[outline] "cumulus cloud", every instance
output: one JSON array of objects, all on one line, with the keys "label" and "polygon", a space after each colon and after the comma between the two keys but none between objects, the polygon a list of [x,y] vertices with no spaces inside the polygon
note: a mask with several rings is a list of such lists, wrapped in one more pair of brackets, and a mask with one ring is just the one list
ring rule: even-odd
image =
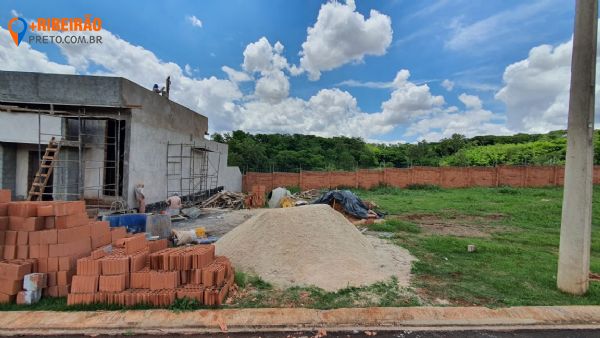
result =
[{"label": "cumulus cloud", "polygon": [[[516,130],[526,132],[545,132],[553,130],[566,128],[567,124],[570,81],[570,73],[572,46],[572,39],[567,42],[556,46],[544,45],[538,46],[531,49],[527,58],[507,66],[503,75],[504,86],[496,93],[495,97],[506,105],[507,125]],[[596,97],[600,92],[600,87],[596,84]],[[596,79],[600,78],[598,67]],[[597,104],[596,116],[600,112]]]},{"label": "cumulus cloud", "polygon": [[8,31],[0,26],[0,69],[18,71],[42,72],[59,73],[72,74],[76,73],[76,68],[70,65],[65,65],[50,61],[47,55],[32,48],[28,43],[24,41],[17,48]]},{"label": "cumulus cloud", "polygon": [[463,93],[458,98],[464,105],[466,109],[462,110],[453,106],[446,109],[439,113],[419,120],[409,126],[405,135],[408,136],[415,136],[418,140],[437,141],[443,138],[451,137],[454,133],[466,135],[468,137],[491,134],[498,135],[507,135],[513,133],[504,124],[504,118],[488,110],[484,110],[480,97]]},{"label": "cumulus cloud", "polygon": [[190,15],[192,16],[186,16],[186,19],[192,26],[201,28],[202,26],[203,28],[203,22],[194,15]]},{"label": "cumulus cloud", "polygon": [[320,79],[321,71],[331,70],[350,62],[361,62],[366,55],[384,55],[392,40],[391,20],[389,16],[382,14],[375,10],[371,10],[369,18],[365,19],[363,15],[357,12],[354,1],[347,1],[345,4],[333,1],[322,5],[319,12],[317,20],[313,27],[309,27],[306,41],[302,45],[300,65],[302,69],[308,71],[309,79],[314,80]]},{"label": "cumulus cloud", "polygon": [[227,66],[224,66],[220,69],[227,74],[231,82],[243,82],[250,81],[251,77],[246,73],[241,71],[238,71],[232,68]]},{"label": "cumulus cloud", "polygon": [[455,83],[452,81],[448,79],[444,79],[441,83],[441,86],[448,91],[452,91],[454,87]]}]

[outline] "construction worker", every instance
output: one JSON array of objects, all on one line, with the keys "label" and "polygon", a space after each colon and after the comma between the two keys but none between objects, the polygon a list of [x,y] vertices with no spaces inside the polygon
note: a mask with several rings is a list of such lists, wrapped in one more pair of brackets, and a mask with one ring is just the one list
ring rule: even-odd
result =
[{"label": "construction worker", "polygon": [[160,88],[159,88],[158,84],[154,84],[153,88],[153,92],[159,94],[161,94],[162,93]]},{"label": "construction worker", "polygon": [[145,213],[145,196],[143,191],[144,187],[144,183],[137,183],[134,190],[136,201],[137,199],[139,213]]},{"label": "construction worker", "polygon": [[178,195],[179,194],[175,193],[167,199],[166,202],[168,206],[167,213],[172,216],[177,215],[180,213],[180,209],[182,208],[181,199]]}]

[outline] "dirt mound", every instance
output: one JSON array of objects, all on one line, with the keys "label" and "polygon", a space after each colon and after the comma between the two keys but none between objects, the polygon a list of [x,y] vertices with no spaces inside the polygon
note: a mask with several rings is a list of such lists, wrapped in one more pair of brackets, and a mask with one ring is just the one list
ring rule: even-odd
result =
[{"label": "dirt mound", "polygon": [[331,291],[350,286],[367,285],[387,279],[394,275],[399,277],[399,283],[407,286],[410,272],[410,263],[414,258],[405,250],[392,244],[374,242],[363,235],[342,215],[327,205],[309,205],[300,207],[265,210],[237,227],[220,239],[216,244],[216,253],[229,257],[235,268],[256,274],[272,284],[281,287],[313,285]]}]

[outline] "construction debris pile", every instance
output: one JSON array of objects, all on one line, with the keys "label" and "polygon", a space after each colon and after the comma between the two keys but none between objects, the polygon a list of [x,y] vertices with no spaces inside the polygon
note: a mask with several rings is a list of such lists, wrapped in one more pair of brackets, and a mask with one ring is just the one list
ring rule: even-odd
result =
[{"label": "construction debris pile", "polygon": [[240,209],[244,207],[244,201],[245,195],[242,193],[238,193],[226,191],[222,191],[217,193],[201,203],[199,207],[206,208],[219,208]]},{"label": "construction debris pile", "polygon": [[[390,278],[398,273],[392,258],[379,256],[371,243],[344,216],[327,205],[318,204],[288,208],[266,209],[235,228],[216,242],[217,254],[227,256],[238,269],[258,275],[266,281],[280,287],[301,286],[316,286],[332,292],[350,286],[358,286],[367,285]],[[409,274],[410,268],[405,272]]]},{"label": "construction debris pile", "polygon": [[234,281],[234,274],[229,260],[225,257],[215,256],[215,247],[211,245],[201,245],[167,248],[167,241],[148,242],[143,233],[119,240],[111,253],[101,256],[84,258],[77,260],[77,275],[73,276],[73,282],[67,301],[69,305],[76,304],[104,303],[131,306],[138,304],[147,304],[155,306],[168,306],[177,299],[184,298],[192,299],[203,305],[221,305]]}]

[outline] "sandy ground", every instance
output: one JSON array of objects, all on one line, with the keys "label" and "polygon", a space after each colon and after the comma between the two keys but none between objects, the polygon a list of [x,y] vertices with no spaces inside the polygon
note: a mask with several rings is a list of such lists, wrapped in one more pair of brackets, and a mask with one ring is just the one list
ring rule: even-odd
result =
[{"label": "sandy ground", "polygon": [[[221,237],[239,225],[253,216],[265,209],[249,209],[235,210],[206,208],[208,209],[202,209],[202,215],[196,219],[177,222],[173,223],[173,228],[182,230],[193,229],[197,227],[204,227],[209,235]],[[385,234],[370,231],[362,234],[374,248],[382,270],[394,271],[393,275],[397,276],[400,286],[408,286],[410,282],[410,278],[411,262],[417,259],[409,253],[409,251],[392,243],[384,238]]]},{"label": "sandy ground", "polygon": [[202,214],[198,219],[175,222],[173,224],[173,229],[184,230],[194,229],[198,227],[204,227],[209,235],[220,237],[227,233],[237,226],[258,213],[262,209],[250,209],[232,210],[226,209],[206,208],[202,210]]}]

